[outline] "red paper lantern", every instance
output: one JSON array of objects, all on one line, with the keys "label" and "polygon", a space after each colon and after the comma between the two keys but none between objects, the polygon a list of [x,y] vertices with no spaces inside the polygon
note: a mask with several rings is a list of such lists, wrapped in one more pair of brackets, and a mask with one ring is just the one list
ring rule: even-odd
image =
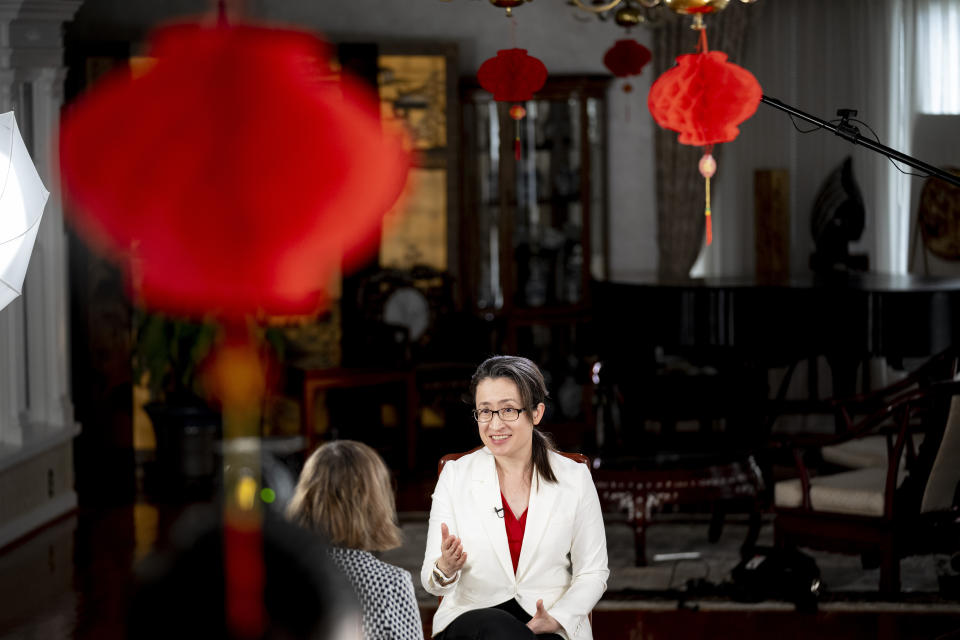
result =
[{"label": "red paper lantern", "polygon": [[[605,54],[603,60],[605,66],[617,77],[621,78],[641,74],[644,66],[651,60],[652,55],[649,49],[632,39],[620,39]],[[632,86],[626,82],[623,86],[624,93],[632,91]]]},{"label": "red paper lantern", "polygon": [[717,51],[677,56],[677,65],[660,76],[651,87],[647,105],[659,126],[679,132],[679,143],[700,146],[732,141],[739,133],[738,125],[754,114],[762,96],[762,89],[754,76],[745,69],[727,61],[727,54]]},{"label": "red paper lantern", "polygon": [[485,61],[479,69],[477,77],[480,84],[484,89],[493,93],[494,100],[505,102],[524,102],[532,99],[534,93],[544,86],[547,76],[546,66],[538,59],[528,55],[526,49],[515,49],[498,50],[496,56]]},{"label": "red paper lantern", "polygon": [[139,78],[117,73],[71,105],[62,122],[60,141],[61,172],[74,223],[88,238],[113,255],[133,257],[133,277],[145,304],[154,309],[190,314],[214,313],[229,320],[260,312],[275,314],[316,312],[322,293],[345,254],[349,258],[373,239],[383,215],[396,200],[404,184],[409,161],[400,136],[383,133],[374,97],[347,76],[337,81],[327,65],[325,44],[304,33],[247,26],[180,25],[159,30],[152,39],[153,67]]},{"label": "red paper lantern", "polygon": [[712,243],[712,215],[710,203],[710,180],[716,170],[716,163],[711,152],[714,144],[732,141],[739,133],[738,125],[754,114],[762,98],[762,89],[754,76],[745,69],[727,61],[727,55],[718,51],[707,51],[705,30],[701,30],[699,53],[677,56],[677,65],[663,74],[653,83],[648,98],[648,107],[659,126],[679,132],[679,143],[704,147],[704,154],[698,166],[706,182],[705,212],[707,245]]},{"label": "red paper lantern", "polygon": [[[531,100],[535,92],[542,88],[547,78],[546,66],[538,59],[528,55],[526,49],[516,49],[499,50],[496,57],[486,60],[479,69],[477,77],[482,88],[493,93],[494,101],[519,103]],[[516,122],[514,147],[516,159],[520,160],[520,133],[519,122],[527,113],[521,104],[514,104],[510,110],[510,115]]]}]

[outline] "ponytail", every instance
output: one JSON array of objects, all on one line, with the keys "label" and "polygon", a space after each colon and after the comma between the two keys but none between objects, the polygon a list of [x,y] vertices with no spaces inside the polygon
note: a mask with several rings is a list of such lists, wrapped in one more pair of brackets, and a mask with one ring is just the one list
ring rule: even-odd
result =
[{"label": "ponytail", "polygon": [[546,482],[557,483],[557,479],[550,464],[549,457],[549,452],[556,450],[553,442],[550,436],[534,427],[532,435],[532,461],[536,474]]}]

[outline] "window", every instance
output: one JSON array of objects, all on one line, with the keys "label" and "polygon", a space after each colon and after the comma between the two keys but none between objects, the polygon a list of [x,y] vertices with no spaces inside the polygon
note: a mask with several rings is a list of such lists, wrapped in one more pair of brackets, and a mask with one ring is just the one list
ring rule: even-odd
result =
[{"label": "window", "polygon": [[957,62],[960,58],[960,4],[953,0],[918,0],[916,30],[917,53],[914,66],[917,85],[918,109],[919,113],[942,114],[960,114],[960,73],[957,69]]}]

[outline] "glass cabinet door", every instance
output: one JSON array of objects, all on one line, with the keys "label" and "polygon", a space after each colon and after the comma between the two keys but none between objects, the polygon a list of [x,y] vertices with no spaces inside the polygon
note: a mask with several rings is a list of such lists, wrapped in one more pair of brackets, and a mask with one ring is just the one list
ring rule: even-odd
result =
[{"label": "glass cabinet door", "polygon": [[517,307],[538,307],[581,303],[583,295],[584,230],[584,208],[581,203],[582,149],[579,100],[571,98],[566,100],[534,100],[527,105],[528,118],[521,122],[521,159],[515,164],[516,204],[514,214],[513,250],[516,260],[514,302]]},{"label": "glass cabinet door", "polygon": [[475,302],[478,309],[486,311],[502,309],[504,305],[503,287],[500,270],[501,203],[500,192],[500,121],[496,102],[489,100],[471,106],[473,129],[470,136],[470,143],[474,148],[471,156],[476,162],[475,174],[476,178],[474,201],[475,219],[469,227],[475,252],[476,290]]}]

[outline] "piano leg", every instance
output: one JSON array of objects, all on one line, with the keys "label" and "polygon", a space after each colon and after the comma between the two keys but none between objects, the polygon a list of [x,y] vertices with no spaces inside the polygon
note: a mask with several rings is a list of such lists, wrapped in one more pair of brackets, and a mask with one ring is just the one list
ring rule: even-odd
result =
[{"label": "piano leg", "polygon": [[[856,386],[857,371],[863,359],[852,357],[848,354],[827,354],[826,359],[831,371],[833,395],[834,398],[848,398],[856,394]],[[835,418],[835,428],[837,433],[843,432],[846,426],[839,414]]]}]

